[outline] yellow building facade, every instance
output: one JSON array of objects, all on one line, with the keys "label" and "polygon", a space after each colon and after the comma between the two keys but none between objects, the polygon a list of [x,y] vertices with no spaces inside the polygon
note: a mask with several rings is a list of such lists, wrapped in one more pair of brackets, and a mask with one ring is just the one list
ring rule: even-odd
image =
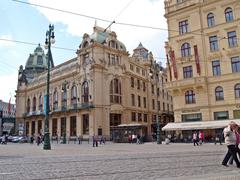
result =
[{"label": "yellow building facade", "polygon": [[[165,47],[166,51],[169,56],[168,76],[173,79],[167,83],[167,88],[173,97],[174,117],[176,123],[185,122],[197,122],[196,125],[192,124],[193,128],[188,127],[188,130],[197,130],[204,126],[206,135],[209,139],[221,131],[221,127],[213,126],[206,127],[198,122],[205,122],[223,120],[240,119],[240,51],[239,44],[240,32],[239,28],[240,18],[240,2],[236,0],[165,0],[165,16],[167,20],[169,37]],[[179,128],[175,127],[175,130],[182,130]],[[166,130],[171,129],[170,125]],[[177,131],[179,134],[181,131]]]},{"label": "yellow building facade", "polygon": [[[71,139],[80,136],[86,139],[93,135],[102,135],[109,139],[113,139],[118,137],[125,138],[130,134],[139,134],[149,136],[156,131],[156,120],[159,115],[161,127],[173,120],[172,105],[172,99],[163,87],[167,79],[165,69],[156,63],[151,52],[150,52],[140,44],[134,51],[132,56],[130,56],[124,44],[118,40],[115,32],[111,31],[105,31],[103,28],[95,26],[91,35],[85,34],[76,53],[77,57],[55,67],[53,67],[53,61],[50,76],[50,116],[49,125],[50,137],[54,138],[66,136]],[[24,69],[22,65],[19,70],[19,74],[18,87],[16,93],[16,115],[17,127],[24,127],[24,130],[18,128],[18,131],[29,136],[44,133],[44,110],[46,106],[44,103],[44,98],[46,90],[46,69],[47,59],[41,47],[37,47],[33,54],[31,54]],[[151,71],[152,76],[148,75]]]}]

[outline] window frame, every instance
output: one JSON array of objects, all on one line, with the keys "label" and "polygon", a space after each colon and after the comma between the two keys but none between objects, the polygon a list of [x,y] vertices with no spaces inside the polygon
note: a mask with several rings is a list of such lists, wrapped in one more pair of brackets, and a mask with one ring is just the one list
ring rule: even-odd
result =
[{"label": "window frame", "polygon": [[221,86],[217,86],[215,89],[215,99],[216,101],[220,101],[224,100],[224,92],[222,87]]},{"label": "window frame", "polygon": [[211,53],[212,52],[220,50],[219,49],[218,43],[218,39],[217,35],[212,35],[214,36],[209,36],[209,43]]},{"label": "window frame", "polygon": [[191,47],[189,43],[186,42],[182,44],[181,49],[181,55],[182,57],[186,57],[191,56]]},{"label": "window frame", "polygon": [[208,13],[207,17],[207,21],[208,27],[211,27],[215,26],[215,17],[213,13],[211,12],[209,13]]},{"label": "window frame", "polygon": [[[220,60],[216,60],[212,61],[212,70],[213,76],[217,76],[221,75],[221,69]],[[216,63],[217,63],[218,61],[218,64],[213,64]]]},{"label": "window frame", "polygon": [[179,34],[182,35],[188,32],[188,20],[182,20],[184,21],[180,21],[179,24]]},{"label": "window frame", "polygon": [[231,7],[227,7],[225,10],[225,18],[226,22],[232,22],[234,18],[233,15],[233,11]]},{"label": "window frame", "polygon": [[193,73],[192,66],[185,66],[187,67],[183,67],[183,78],[185,79],[192,78],[193,77]]}]

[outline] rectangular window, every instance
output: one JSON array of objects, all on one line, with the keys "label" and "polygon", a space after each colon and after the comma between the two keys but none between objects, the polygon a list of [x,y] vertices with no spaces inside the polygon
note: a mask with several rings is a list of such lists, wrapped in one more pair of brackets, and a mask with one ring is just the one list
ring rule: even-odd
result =
[{"label": "rectangular window", "polygon": [[132,94],[131,95],[132,106],[135,106],[135,96],[136,95]]},{"label": "rectangular window", "polygon": [[152,109],[155,109],[155,101],[156,100],[152,99]]},{"label": "rectangular window", "polygon": [[201,113],[198,113],[194,114],[182,114],[182,122],[189,122],[198,121],[202,121],[202,114]]},{"label": "rectangular window", "polygon": [[142,122],[142,114],[140,113],[138,113],[138,122]]},{"label": "rectangular window", "polygon": [[232,57],[231,59],[232,71],[233,73],[238,72],[240,72],[240,60],[239,56],[235,57]]},{"label": "rectangular window", "polygon": [[165,111],[165,103],[163,101],[163,111]]},{"label": "rectangular window", "polygon": [[62,117],[61,120],[61,136],[67,135],[66,134],[66,117]]},{"label": "rectangular window", "polygon": [[227,33],[228,37],[228,42],[230,49],[232,47],[236,47],[238,43],[237,44],[237,40],[236,31],[231,31],[233,32],[229,32]]},{"label": "rectangular window", "polygon": [[145,109],[146,107],[146,97],[143,97],[143,101],[144,105],[143,103]]},{"label": "rectangular window", "polygon": [[83,125],[82,123],[83,129],[83,134],[85,135],[89,135],[89,114],[83,114],[82,117],[82,121]]},{"label": "rectangular window", "polygon": [[133,112],[132,111],[131,116],[132,121],[136,121],[136,114],[137,113]]},{"label": "rectangular window", "polygon": [[192,70],[192,66],[186,66],[188,67],[183,67],[183,75],[184,79],[191,78],[192,78],[193,75]]},{"label": "rectangular window", "polygon": [[76,130],[77,126],[76,121],[76,116],[71,116],[70,119],[70,136],[76,136],[77,135]]},{"label": "rectangular window", "polygon": [[52,136],[58,136],[57,131],[57,119],[53,118],[55,119],[52,119]]},{"label": "rectangular window", "polygon": [[234,119],[240,119],[240,110],[233,110],[233,113]]},{"label": "rectangular window", "polygon": [[135,78],[131,77],[131,87],[134,88],[134,79]]},{"label": "rectangular window", "polygon": [[137,80],[137,89],[140,90],[140,80]]},{"label": "rectangular window", "polygon": [[214,120],[222,120],[229,119],[228,111],[223,111],[219,112],[214,112]]},{"label": "rectangular window", "polygon": [[148,118],[147,119],[147,114],[144,114],[144,122],[147,122]]},{"label": "rectangular window", "polygon": [[152,94],[154,94],[154,85],[152,83],[151,88]]},{"label": "rectangular window", "polygon": [[142,69],[142,74],[144,77],[146,73],[144,69]]},{"label": "rectangular window", "polygon": [[209,38],[210,50],[213,51],[217,51],[218,49],[218,40],[217,36],[210,36]]},{"label": "rectangular window", "polygon": [[155,122],[156,124],[156,119],[157,117],[154,113],[152,116],[152,122],[154,123]]},{"label": "rectangular window", "polygon": [[141,107],[141,98],[142,97],[138,96],[138,107]]},{"label": "rectangular window", "polygon": [[157,105],[159,107],[157,107],[159,111],[160,109],[160,101],[157,101]]},{"label": "rectangular window", "polygon": [[133,71],[134,71],[134,67],[131,63],[130,65],[130,70]]},{"label": "rectangular window", "polygon": [[180,35],[184,34],[188,32],[188,20],[184,20],[184,21],[179,22],[179,33]]},{"label": "rectangular window", "polygon": [[217,76],[221,75],[220,62],[219,60],[214,60],[216,61],[212,61],[212,68],[213,76]]},{"label": "rectangular window", "polygon": [[145,93],[146,89],[146,85],[144,81],[143,83],[143,90]]}]

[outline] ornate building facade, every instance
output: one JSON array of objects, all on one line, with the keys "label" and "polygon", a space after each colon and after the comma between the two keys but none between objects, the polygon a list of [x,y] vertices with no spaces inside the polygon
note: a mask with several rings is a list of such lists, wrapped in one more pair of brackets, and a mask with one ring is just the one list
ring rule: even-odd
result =
[{"label": "ornate building facade", "polygon": [[[53,61],[50,76],[50,117],[49,126],[50,136],[54,137],[66,135],[68,138],[79,136],[86,138],[92,135],[104,135],[107,139],[115,137],[114,131],[120,127],[125,127],[124,136],[133,133],[140,133],[146,135],[150,135],[156,131],[156,123],[157,115],[159,115],[161,126],[173,120],[172,105],[172,99],[168,94],[164,88],[167,78],[165,69],[156,63],[151,52],[150,52],[140,44],[134,51],[132,56],[129,55],[124,44],[118,40],[115,32],[111,31],[104,31],[103,28],[95,26],[92,35],[84,34],[82,41],[76,53],[77,57],[63,63],[53,68]],[[16,93],[16,116],[17,124],[24,124],[25,135],[31,135],[43,133],[45,104],[44,97],[46,89],[46,76],[47,58],[40,46],[36,48],[35,53],[30,55],[25,67],[20,66],[19,73],[18,87]],[[152,77],[148,74],[152,71]]]},{"label": "ornate building facade", "polygon": [[[240,55],[239,42],[240,32],[238,27],[240,22],[240,2],[236,0],[165,0],[165,14],[168,24],[169,37],[165,47],[169,57],[168,76],[173,79],[167,84],[167,88],[173,97],[175,124],[170,124],[164,128],[167,130],[188,130],[205,129],[206,136],[210,138],[216,133],[220,133],[223,126],[227,125],[228,121],[217,121],[220,120],[229,120],[233,119],[239,122],[240,116]],[[180,122],[185,122],[185,129]],[[186,126],[189,121],[189,127]]]}]

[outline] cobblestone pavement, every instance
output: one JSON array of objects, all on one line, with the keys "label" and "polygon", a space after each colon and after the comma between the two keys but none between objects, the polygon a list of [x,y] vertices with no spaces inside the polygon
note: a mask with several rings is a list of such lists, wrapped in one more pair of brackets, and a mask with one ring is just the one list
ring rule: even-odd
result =
[{"label": "cobblestone pavement", "polygon": [[191,144],[180,144],[160,145],[151,143],[147,143],[139,145],[133,144],[115,144],[109,143],[105,145],[101,145],[97,148],[91,147],[91,144],[52,144],[52,150],[43,150],[41,146],[26,144],[10,144],[6,145],[0,145],[0,180],[16,180],[14,179],[24,180],[56,179],[73,180],[77,179],[96,180],[149,180],[161,179],[176,180],[208,179],[213,180],[240,180],[240,170],[234,166],[226,167],[221,166],[221,162],[226,151],[226,145],[205,144],[201,146],[194,146]]}]

